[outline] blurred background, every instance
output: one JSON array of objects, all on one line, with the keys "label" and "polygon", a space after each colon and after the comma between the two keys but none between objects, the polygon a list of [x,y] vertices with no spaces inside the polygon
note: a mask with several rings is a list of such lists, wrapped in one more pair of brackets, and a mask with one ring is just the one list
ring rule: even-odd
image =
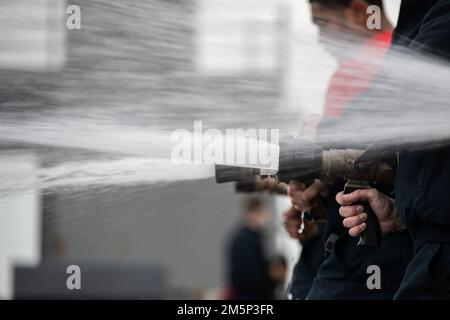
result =
[{"label": "blurred background", "polygon": [[[64,1],[60,0],[0,0],[0,299],[46,297],[69,298],[203,298],[210,299],[230,297],[227,280],[230,239],[246,218],[248,195],[236,194],[232,186],[216,185],[214,179],[177,179],[177,173],[163,168],[158,179],[146,181],[145,175],[140,175],[139,164],[131,173],[126,170],[134,164],[117,152],[104,152],[103,148],[83,148],[84,141],[74,142],[73,133],[80,129],[96,133],[104,125],[114,128],[130,128],[138,135],[148,129],[170,131],[179,128],[192,129],[194,120],[202,120],[207,128],[279,128],[284,133],[295,133],[305,115],[322,110],[324,92],[336,63],[317,44],[317,29],[311,24],[308,0],[145,0],[133,3],[123,0]],[[289,206],[283,196],[267,196],[264,203],[269,219],[264,225],[264,251],[269,261],[286,261],[275,272],[279,288],[288,286],[290,272],[299,255],[299,244],[288,238],[282,227],[281,212]],[[82,290],[67,290],[68,265],[79,265],[82,272]],[[394,22],[398,14],[399,1],[390,0],[385,3]],[[69,29],[71,19],[77,12],[75,5],[79,8],[80,29]],[[125,151],[137,146],[125,139],[120,147]],[[113,137],[94,142],[104,146],[115,143]],[[89,172],[94,172],[95,179],[90,179]]]}]

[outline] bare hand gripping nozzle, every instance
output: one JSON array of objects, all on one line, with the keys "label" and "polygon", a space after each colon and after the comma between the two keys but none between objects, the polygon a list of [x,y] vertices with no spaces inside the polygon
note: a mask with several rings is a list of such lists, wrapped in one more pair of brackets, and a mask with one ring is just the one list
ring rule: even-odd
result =
[{"label": "bare hand gripping nozzle", "polygon": [[[257,176],[275,176],[280,183],[288,184],[290,180],[305,182],[317,179],[328,181],[339,179],[346,180],[344,193],[348,194],[359,189],[367,189],[379,186],[394,186],[395,174],[399,155],[395,152],[369,152],[365,150],[349,149],[331,149],[325,150],[313,143],[292,138],[282,140],[280,144],[279,165],[278,170],[273,170],[223,166],[216,166],[216,179],[217,183],[249,181]],[[367,202],[357,203],[364,207],[364,211],[368,216],[366,223],[366,228],[360,237],[359,246],[382,246],[381,230],[377,217]]]}]

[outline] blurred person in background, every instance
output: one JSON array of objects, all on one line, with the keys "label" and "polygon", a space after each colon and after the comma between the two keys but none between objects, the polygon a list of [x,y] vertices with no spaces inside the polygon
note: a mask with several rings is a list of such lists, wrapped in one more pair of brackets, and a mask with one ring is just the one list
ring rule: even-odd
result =
[{"label": "blurred person in background", "polygon": [[257,196],[252,196],[245,201],[242,224],[232,233],[227,250],[228,277],[229,293],[227,298],[241,300],[274,299],[274,285],[269,273],[269,260],[265,248],[264,230],[268,224],[270,215],[263,200]]},{"label": "blurred person in background", "polygon": [[[294,299],[371,299],[392,299],[399,285],[412,253],[411,240],[405,231],[397,231],[384,239],[384,243],[390,250],[374,247],[357,247],[357,240],[350,237],[339,214],[339,205],[335,199],[336,194],[344,189],[344,180],[338,180],[330,184],[317,180],[309,185],[299,182],[291,182],[289,186],[289,195],[293,206],[285,215],[286,223],[300,227],[302,221],[298,217],[301,212],[314,209],[318,203],[324,204],[326,223],[320,230],[323,234],[314,241],[305,243],[302,254],[295,272],[291,290]],[[383,9],[382,0],[310,0],[313,20],[320,30],[320,42],[340,65],[331,80],[327,93],[323,118],[314,117],[312,122],[305,125],[311,130],[317,130],[317,138],[322,147],[356,148],[359,146],[337,146],[321,137],[322,131],[330,132],[330,128],[335,128],[337,133],[340,126],[345,125],[347,116],[358,112],[358,97],[368,92],[373,81],[380,71],[383,59],[389,50],[393,28],[382,9],[380,29],[369,30],[367,23],[369,16],[368,9],[371,4]],[[389,272],[383,276],[381,290],[369,290],[366,285],[367,269],[371,265],[377,265]],[[308,269],[302,266],[313,266]],[[320,258],[324,260],[318,265]]]}]

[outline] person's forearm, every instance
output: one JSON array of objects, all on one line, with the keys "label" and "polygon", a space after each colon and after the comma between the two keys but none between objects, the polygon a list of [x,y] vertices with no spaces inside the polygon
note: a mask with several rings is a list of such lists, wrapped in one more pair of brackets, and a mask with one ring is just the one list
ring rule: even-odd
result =
[{"label": "person's forearm", "polygon": [[385,234],[397,232],[406,229],[405,225],[402,223],[400,215],[397,209],[396,204],[394,199],[390,199],[391,210],[392,210],[388,220],[384,222],[381,222],[382,230]]}]

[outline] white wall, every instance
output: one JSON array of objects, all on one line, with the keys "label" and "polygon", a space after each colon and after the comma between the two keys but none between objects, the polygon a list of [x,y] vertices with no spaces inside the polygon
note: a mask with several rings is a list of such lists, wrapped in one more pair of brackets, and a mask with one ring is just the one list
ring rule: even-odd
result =
[{"label": "white wall", "polygon": [[40,259],[41,242],[40,227],[41,224],[39,192],[35,190],[35,180],[37,171],[36,160],[32,155],[0,152],[0,210],[0,299],[8,299],[12,298],[13,280],[13,267],[18,264],[25,265],[36,265]]},{"label": "white wall", "polygon": [[251,69],[273,70],[276,66],[277,45],[276,31],[277,15],[279,0],[241,0],[232,2],[228,0],[198,0],[197,34],[198,50],[197,65],[201,71],[213,73],[222,73],[241,72]]}]

